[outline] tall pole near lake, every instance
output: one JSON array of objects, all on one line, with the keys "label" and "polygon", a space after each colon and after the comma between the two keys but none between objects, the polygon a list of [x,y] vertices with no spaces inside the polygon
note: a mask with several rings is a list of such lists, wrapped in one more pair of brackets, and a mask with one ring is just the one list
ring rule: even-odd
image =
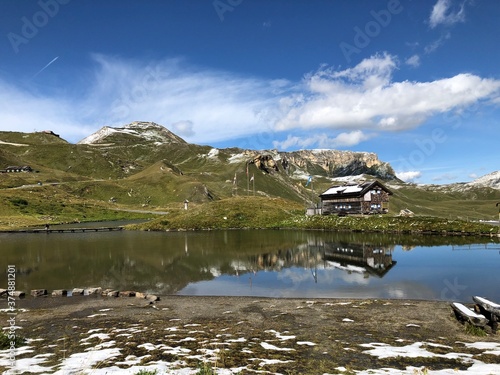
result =
[{"label": "tall pole near lake", "polygon": [[249,196],[249,177],[248,162],[246,165],[246,172],[247,188],[247,196]]},{"label": "tall pole near lake", "polygon": [[497,206],[499,210],[498,217],[498,228],[499,226],[498,232],[498,236],[500,236],[500,202],[497,202],[496,204],[496,208]]}]

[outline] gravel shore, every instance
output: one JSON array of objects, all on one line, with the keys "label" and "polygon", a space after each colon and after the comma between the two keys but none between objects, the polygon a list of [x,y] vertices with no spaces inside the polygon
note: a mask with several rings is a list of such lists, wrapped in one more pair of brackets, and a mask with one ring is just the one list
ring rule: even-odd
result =
[{"label": "gravel shore", "polygon": [[[26,298],[17,302],[16,326],[18,334],[28,338],[26,346],[17,350],[15,366],[20,373],[109,373],[124,373],[135,374],[142,370],[155,371],[159,374],[197,374],[207,370],[222,374],[242,373],[295,374],[389,374],[448,373],[488,374],[500,372],[500,341],[497,333],[479,337],[466,333],[463,325],[456,320],[448,303],[435,301],[315,299],[276,299],[248,297],[214,297],[162,296],[161,300],[153,303],[134,297],[111,298],[87,296]],[[0,369],[6,372],[12,365],[8,360],[8,349],[0,352]],[[8,320],[6,300],[0,301],[5,328]]]}]

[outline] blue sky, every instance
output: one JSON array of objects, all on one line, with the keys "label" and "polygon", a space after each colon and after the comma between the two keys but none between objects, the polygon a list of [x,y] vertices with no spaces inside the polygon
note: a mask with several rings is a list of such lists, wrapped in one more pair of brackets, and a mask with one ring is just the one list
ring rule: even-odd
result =
[{"label": "blue sky", "polygon": [[446,183],[467,181],[499,169],[497,131],[500,120],[499,24],[500,2],[484,0],[391,0],[357,1],[256,0],[98,1],[68,0],[12,1],[0,0],[0,130],[29,132],[50,129],[75,143],[104,126],[119,126],[135,121],[152,121],[163,125],[190,142],[225,147],[290,150],[320,148],[376,152],[381,160],[389,162],[404,180],[425,183]]}]

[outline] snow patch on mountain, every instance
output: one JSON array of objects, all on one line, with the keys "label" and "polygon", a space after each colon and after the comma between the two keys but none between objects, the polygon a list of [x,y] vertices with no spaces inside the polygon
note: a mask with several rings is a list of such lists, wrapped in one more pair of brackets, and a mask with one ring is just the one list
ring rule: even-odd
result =
[{"label": "snow patch on mountain", "polygon": [[478,178],[469,183],[465,184],[468,185],[484,187],[490,187],[496,189],[500,189],[500,171],[497,171],[493,172]]},{"label": "snow patch on mountain", "polygon": [[155,142],[156,145],[160,145],[164,143],[187,143],[182,139],[162,126],[152,122],[133,122],[133,123],[120,127],[113,127],[105,126],[96,132],[77,143],[80,144],[99,144],[103,143],[111,136],[118,134],[123,134],[130,135],[149,142]]}]

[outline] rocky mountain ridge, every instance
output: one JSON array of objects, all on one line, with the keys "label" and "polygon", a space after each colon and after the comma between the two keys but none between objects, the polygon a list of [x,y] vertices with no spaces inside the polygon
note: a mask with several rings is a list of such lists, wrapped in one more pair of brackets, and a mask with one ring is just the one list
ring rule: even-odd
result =
[{"label": "rocky mountain ridge", "polygon": [[488,174],[480,177],[467,184],[468,185],[484,187],[490,187],[496,189],[500,189],[500,171],[495,171],[493,172]]},{"label": "rocky mountain ridge", "polygon": [[[236,160],[254,164],[260,169],[268,173],[279,172],[278,166],[299,178],[307,178],[310,174],[330,178],[360,175],[365,174],[386,180],[397,180],[395,173],[389,163],[380,161],[375,153],[346,151],[322,149],[283,152],[275,150],[265,150],[261,151],[234,149],[228,160],[230,163]],[[103,146],[118,146],[124,142],[124,137],[135,144],[148,143],[152,142],[157,145],[168,144],[187,144],[187,142],[159,124],[151,122],[135,122],[121,127],[112,127],[106,126],[77,143],[80,144]],[[206,156],[215,161],[219,155],[219,149],[213,148]]]}]

